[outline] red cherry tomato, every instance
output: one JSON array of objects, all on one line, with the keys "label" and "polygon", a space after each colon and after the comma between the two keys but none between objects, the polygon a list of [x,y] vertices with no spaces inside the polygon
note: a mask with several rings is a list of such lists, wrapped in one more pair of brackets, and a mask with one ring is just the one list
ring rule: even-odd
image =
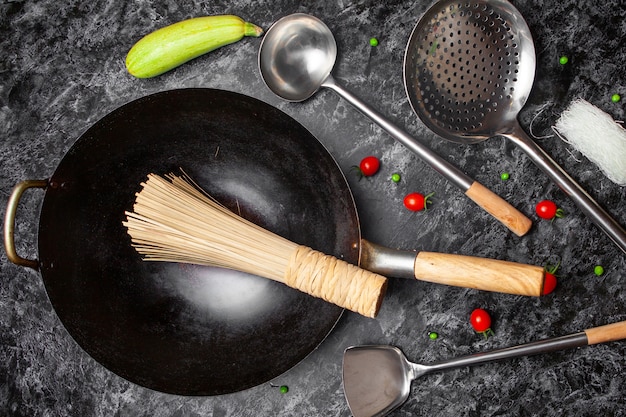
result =
[{"label": "red cherry tomato", "polygon": [[365,177],[371,176],[378,172],[380,165],[380,161],[377,157],[373,156],[367,156],[360,161],[359,168],[360,172],[362,176],[367,176]]},{"label": "red cherry tomato", "polygon": [[554,274],[546,271],[545,276],[543,290],[543,295],[547,295],[551,293],[555,288],[557,284],[557,280]]},{"label": "red cherry tomato", "polygon": [[488,312],[481,308],[477,308],[471,313],[470,318],[470,323],[476,332],[483,334],[486,339],[494,332],[491,329],[491,318]]},{"label": "red cherry tomato", "polygon": [[543,295],[547,295],[551,293],[555,288],[557,284],[556,273],[560,265],[560,262],[555,265],[548,265],[544,268],[545,272]]},{"label": "red cherry tomato", "polygon": [[405,196],[403,201],[404,205],[408,210],[413,211],[419,211],[427,209],[427,205],[431,203],[430,198],[434,193],[429,194],[425,196],[420,193],[415,192],[409,194]]},{"label": "red cherry tomato", "polygon": [[538,216],[544,219],[551,220],[555,218],[555,217],[559,218],[563,217],[564,213],[562,209],[558,208],[556,204],[549,200],[543,200],[536,204],[535,210]]},{"label": "red cherry tomato", "polygon": [[483,332],[491,327],[491,318],[488,312],[481,308],[476,308],[471,314],[470,318],[470,322],[473,328],[478,332]]}]

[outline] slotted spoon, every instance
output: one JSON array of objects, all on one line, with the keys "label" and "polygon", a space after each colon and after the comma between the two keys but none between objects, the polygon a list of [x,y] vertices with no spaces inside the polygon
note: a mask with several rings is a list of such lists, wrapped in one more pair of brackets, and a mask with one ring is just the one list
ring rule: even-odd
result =
[{"label": "slotted spoon", "polygon": [[626,231],[568,174],[523,131],[516,117],[526,102],[533,85],[536,62],[534,44],[529,28],[519,11],[507,0],[442,0],[434,4],[422,17],[413,30],[405,52],[404,73],[405,86],[411,105],[420,118],[433,132],[450,141],[465,144],[475,143],[500,135],[514,142],[578,205],[580,209],[626,253]]}]

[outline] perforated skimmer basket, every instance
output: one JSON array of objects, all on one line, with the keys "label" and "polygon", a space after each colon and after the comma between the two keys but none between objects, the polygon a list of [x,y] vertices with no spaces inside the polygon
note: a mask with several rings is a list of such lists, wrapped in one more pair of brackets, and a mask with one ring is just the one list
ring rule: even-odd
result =
[{"label": "perforated skimmer basket", "polygon": [[446,139],[464,143],[474,143],[507,131],[526,101],[533,84],[535,69],[535,51],[529,28],[516,8],[505,0],[461,2],[457,1],[439,1],[426,12],[414,29],[405,53],[404,72],[406,90],[413,109],[429,128]]},{"label": "perforated skimmer basket", "polygon": [[523,131],[516,117],[529,96],[534,79],[536,61],[533,41],[528,26],[519,11],[506,0],[494,0],[456,1],[444,0],[436,3],[424,14],[414,29],[405,52],[404,77],[407,94],[414,110],[425,124],[440,137],[459,143],[475,143],[497,135],[502,135],[516,144],[570,197],[574,200],[580,209],[626,253],[626,230],[607,212],[562,168]]}]

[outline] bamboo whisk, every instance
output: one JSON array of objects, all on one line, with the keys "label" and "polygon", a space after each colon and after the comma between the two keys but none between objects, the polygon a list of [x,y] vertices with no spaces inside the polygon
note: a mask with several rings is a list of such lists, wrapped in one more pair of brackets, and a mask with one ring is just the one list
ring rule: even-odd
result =
[{"label": "bamboo whisk", "polygon": [[137,194],[133,212],[126,212],[127,219],[123,223],[131,237],[133,247],[148,261],[178,262],[229,268],[257,275],[280,282],[314,296],[369,317],[376,317],[387,286],[386,278],[310,248],[292,242],[240,217],[215,201],[187,176],[168,174],[165,178],[151,173]]}]

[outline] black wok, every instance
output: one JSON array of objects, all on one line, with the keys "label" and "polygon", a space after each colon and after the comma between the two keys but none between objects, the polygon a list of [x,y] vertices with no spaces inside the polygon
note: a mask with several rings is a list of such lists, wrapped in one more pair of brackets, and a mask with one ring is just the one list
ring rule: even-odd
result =
[{"label": "black wok", "polygon": [[[541,267],[464,256],[393,250],[361,240],[357,213],[347,181],[331,155],[304,127],[282,112],[258,100],[235,93],[208,89],[188,89],[163,92],[134,101],[105,116],[79,138],[48,180],[18,183],[9,200],[4,235],[8,258],[15,263],[39,269],[52,304],[62,323],[85,351],[110,370],[131,381],[156,390],[185,395],[217,395],[245,389],[273,379],[303,359],[325,338],[341,315],[343,309],[272,281],[234,271],[182,264],[143,262],[131,245],[122,223],[148,173],[165,174],[182,168],[208,192],[243,217],[293,241],[388,276],[414,278],[446,284],[525,295],[542,295],[544,275]],[[13,230],[16,208],[22,193],[30,187],[46,188],[39,223],[39,260],[24,259],[15,253]]]},{"label": "black wok", "polygon": [[273,231],[353,263],[358,263],[359,224],[350,191],[333,158],[306,129],[282,112],[255,99],[233,93],[203,88],[163,92],[134,101],[105,116],[79,138],[47,181],[22,183],[20,192],[31,186],[46,186],[39,223],[38,248],[39,260],[9,259],[40,269],[49,299],[64,326],[82,348],[105,367],[134,383],[163,392],[187,395],[218,395],[252,387],[278,376],[306,357],[329,333],[342,313],[343,309],[266,279],[233,271],[195,266],[143,262],[133,248],[122,224],[125,210],[131,209],[140,184],[149,172],[166,173],[182,167],[211,193],[242,215]]}]

